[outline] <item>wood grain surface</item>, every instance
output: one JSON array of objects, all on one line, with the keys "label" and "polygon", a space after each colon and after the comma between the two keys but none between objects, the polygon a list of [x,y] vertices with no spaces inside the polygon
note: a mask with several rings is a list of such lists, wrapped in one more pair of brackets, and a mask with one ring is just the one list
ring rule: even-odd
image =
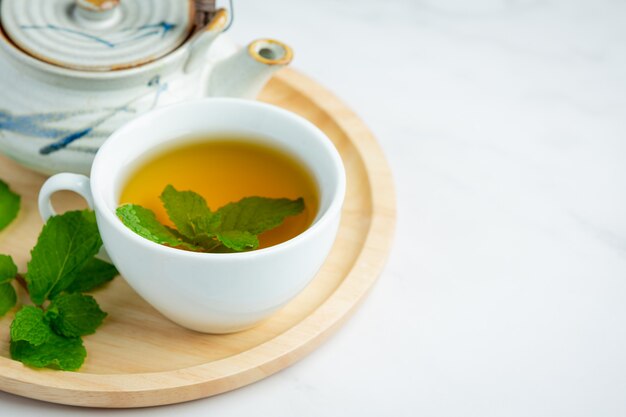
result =
[{"label": "wood grain surface", "polygon": [[[120,408],[152,406],[182,402],[222,393],[262,379],[290,365],[313,350],[340,326],[365,296],[380,274],[391,246],[395,220],[395,195],[390,171],[377,141],[358,117],[330,93],[306,77],[292,70],[283,70],[270,81],[259,99],[292,111],[312,121],[330,137],[342,156],[347,172],[347,193],[339,233],[331,254],[314,280],[297,298],[261,325],[250,330],[228,335],[207,335],[184,329],[164,318],[133,291],[121,277],[94,295],[109,316],[96,334],[83,338],[89,355],[79,373],[32,369],[10,359],[8,327],[14,316],[14,310],[0,320],[0,390],[45,401],[79,406]],[[36,205],[37,192],[46,178],[0,156],[0,177],[22,196],[23,205],[19,218],[0,235],[0,253],[10,253],[23,271],[42,224]],[[58,211],[85,207],[84,201],[72,193],[58,193],[53,200]]]}]

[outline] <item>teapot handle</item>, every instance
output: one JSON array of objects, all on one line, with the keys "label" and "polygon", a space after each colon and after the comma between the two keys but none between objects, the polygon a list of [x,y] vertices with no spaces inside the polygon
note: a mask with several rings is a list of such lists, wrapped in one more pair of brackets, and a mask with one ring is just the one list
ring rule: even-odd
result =
[{"label": "teapot handle", "polygon": [[[200,30],[210,23],[214,18],[217,12],[216,4],[216,0],[194,0],[195,6],[195,24],[197,29]],[[228,24],[223,30],[224,31],[228,30],[232,24],[234,19],[234,15],[233,0],[228,0],[229,4],[228,10],[230,18]]]},{"label": "teapot handle", "polygon": [[193,36],[190,46],[189,54],[183,70],[187,73],[192,72],[201,67],[206,60],[206,57],[209,49],[213,42],[229,25],[228,13],[227,10],[222,8],[218,10],[212,20],[203,28]]}]

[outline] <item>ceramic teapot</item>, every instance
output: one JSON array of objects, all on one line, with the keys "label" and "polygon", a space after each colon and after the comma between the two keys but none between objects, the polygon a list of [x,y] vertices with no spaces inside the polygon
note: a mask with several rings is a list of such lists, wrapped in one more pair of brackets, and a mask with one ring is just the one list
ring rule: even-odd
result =
[{"label": "ceramic teapot", "polygon": [[0,0],[0,152],[33,169],[48,174],[64,171],[88,174],[95,153],[110,134],[130,119],[153,108],[184,100],[209,96],[222,96],[254,98],[274,71],[289,63],[293,54],[287,45],[271,39],[257,40],[236,51],[226,41],[214,42],[227,26],[229,19],[226,9],[218,10],[209,22],[203,26],[194,0]]}]

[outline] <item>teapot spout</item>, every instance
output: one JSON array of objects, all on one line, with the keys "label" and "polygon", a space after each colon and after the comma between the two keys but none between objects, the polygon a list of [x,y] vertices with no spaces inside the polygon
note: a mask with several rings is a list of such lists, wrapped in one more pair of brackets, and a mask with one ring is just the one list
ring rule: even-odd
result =
[{"label": "teapot spout", "polygon": [[260,39],[254,41],[234,54],[218,62],[209,73],[204,90],[205,96],[216,97],[233,97],[254,99],[275,71],[288,65],[293,60],[293,50],[284,43],[271,39]]},{"label": "teapot spout", "polygon": [[225,29],[228,23],[228,12],[224,8],[217,10],[217,11],[209,23],[197,33],[193,37],[191,41],[189,55],[184,67],[185,73],[190,73],[204,66],[209,49],[214,41]]}]

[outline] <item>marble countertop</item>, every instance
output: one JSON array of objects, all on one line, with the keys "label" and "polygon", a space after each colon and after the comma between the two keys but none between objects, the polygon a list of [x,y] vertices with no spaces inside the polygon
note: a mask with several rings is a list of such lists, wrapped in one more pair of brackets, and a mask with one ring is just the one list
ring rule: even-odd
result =
[{"label": "marble countertop", "polygon": [[235,0],[237,16],[231,35],[240,43],[265,35],[288,41],[296,51],[295,66],[333,90],[367,122],[381,142],[395,174],[399,207],[397,237],[386,271],[358,312],[334,337],[296,365],[249,387],[205,400],[154,409],[113,411],[66,408],[0,393],[2,415],[21,416],[247,416],[561,416],[626,416],[626,2],[603,0],[441,0],[339,1]]}]

